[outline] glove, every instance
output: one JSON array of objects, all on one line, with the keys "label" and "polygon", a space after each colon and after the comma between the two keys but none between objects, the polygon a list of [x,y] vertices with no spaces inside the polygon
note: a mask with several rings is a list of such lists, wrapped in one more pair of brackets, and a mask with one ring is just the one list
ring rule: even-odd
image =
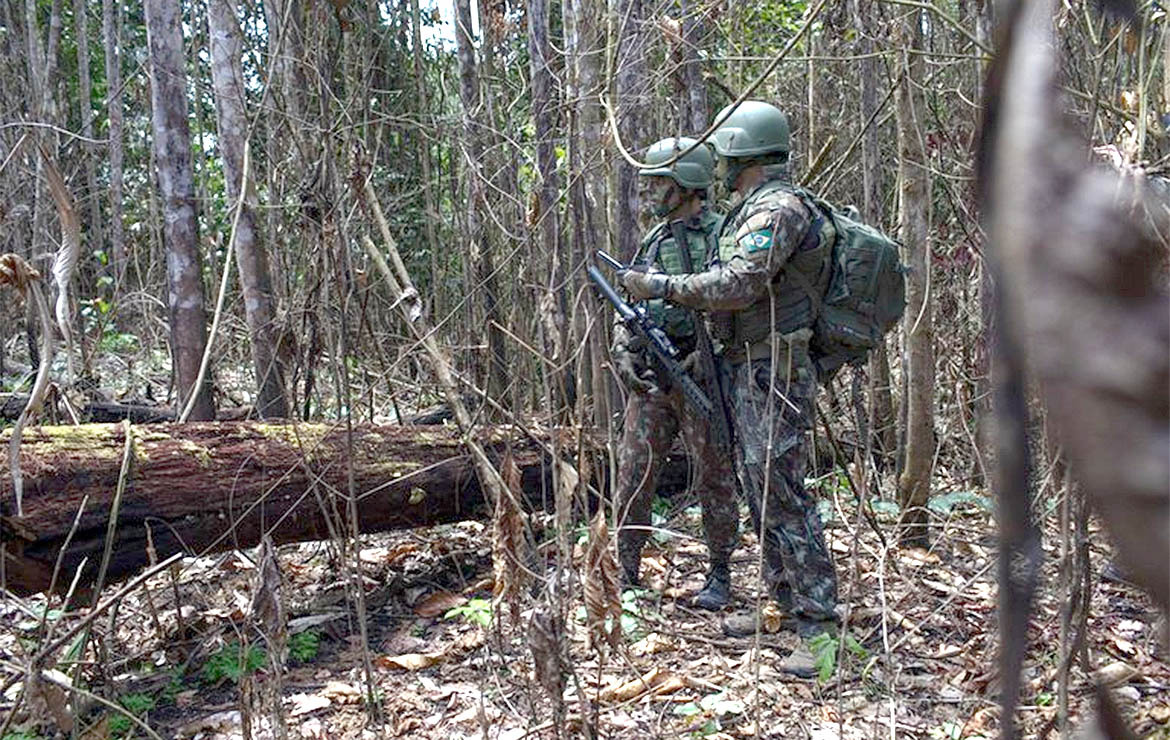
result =
[{"label": "glove", "polygon": [[642,376],[653,371],[643,365],[641,354],[624,347],[618,347],[613,350],[613,357],[615,369],[619,377],[628,390],[634,392],[642,394],[649,393],[653,386]]},{"label": "glove", "polygon": [[624,287],[636,299],[641,300],[659,298],[668,298],[670,291],[670,277],[662,272],[644,272],[627,269],[619,272],[618,277]]}]

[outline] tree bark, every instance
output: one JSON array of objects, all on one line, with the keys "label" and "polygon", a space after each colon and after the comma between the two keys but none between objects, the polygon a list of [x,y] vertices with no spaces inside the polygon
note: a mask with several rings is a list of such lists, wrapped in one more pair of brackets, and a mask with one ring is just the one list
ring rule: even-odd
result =
[{"label": "tree bark", "polygon": [[916,10],[905,14],[897,23],[901,66],[905,77],[895,93],[899,151],[899,184],[901,240],[906,247],[910,272],[907,278],[907,304],[904,318],[907,386],[905,460],[898,485],[899,503],[902,509],[900,540],[906,545],[925,546],[928,538],[926,506],[930,491],[930,478],[935,444],[933,429],[934,364],[932,315],[928,292],[931,270],[929,231],[930,188],[929,175],[918,116],[923,104],[916,90],[921,78],[921,56],[908,53],[908,49],[920,48],[920,12]]},{"label": "tree bark", "polygon": [[[627,148],[638,152],[645,144],[643,111],[647,103],[648,84],[645,55],[645,11],[642,0],[619,0],[615,5],[617,35],[616,74],[616,112],[620,135]],[[621,160],[617,160],[614,224],[619,255],[624,263],[632,260],[641,230],[639,226],[639,207],[636,184],[637,172]]]},{"label": "tree bark", "polygon": [[[178,551],[194,554],[253,546],[267,533],[278,543],[328,538],[330,513],[343,511],[351,463],[362,533],[417,527],[488,516],[491,507],[457,427],[358,426],[354,430],[351,458],[347,455],[346,428],[315,424],[283,425],[243,422],[132,427],[131,466],[118,516],[114,553],[108,580],[125,578],[147,563],[147,529],[160,559]],[[83,500],[87,503],[64,556],[59,588],[66,588],[83,558],[88,557],[80,583],[91,584],[100,556],[126,443],[122,425],[98,424],[78,427],[42,427],[26,430],[21,455],[26,477],[23,518],[3,517],[5,588],[22,594],[47,590],[53,567]],[[519,435],[510,426],[477,430],[476,437],[496,461],[509,445],[522,472],[522,487],[529,507],[551,506],[551,464],[540,444]],[[659,490],[667,494],[685,490],[688,462],[678,455],[669,462]],[[12,501],[11,483],[7,476],[0,483],[0,502]]]},{"label": "tree bark", "polygon": [[[888,353],[885,338],[869,357],[869,372],[873,382],[873,417],[870,428],[876,454],[879,460],[885,460],[896,452],[896,427]],[[878,78],[876,61],[871,55],[874,49],[873,39],[880,20],[877,15],[878,10],[876,2],[863,10],[861,0],[855,0],[852,4],[855,24],[859,32],[858,51],[860,55],[860,122],[869,122],[876,112]],[[861,147],[862,161],[862,208],[866,222],[879,227],[885,222],[881,207],[881,171],[879,129],[875,124],[865,132]]]},{"label": "tree bark", "polygon": [[[83,0],[73,0],[73,9],[77,56],[80,122],[82,133],[86,138],[93,138],[93,112],[91,100],[92,83],[89,64],[89,41],[86,14],[87,3]],[[92,235],[90,242],[91,249],[104,249],[104,227],[100,211],[100,200],[98,196],[94,158],[88,144],[82,150],[86,188],[84,200],[89,201],[89,220],[82,232]]]},{"label": "tree bark", "polygon": [[123,190],[123,163],[124,159],[123,136],[122,83],[119,44],[120,33],[119,6],[112,0],[103,0],[103,16],[102,29],[104,46],[106,81],[107,85],[106,106],[108,115],[109,183],[110,212],[108,218],[110,229],[111,258],[116,285],[120,284],[125,274],[128,258],[126,250],[122,214]]},{"label": "tree bark", "polygon": [[192,392],[197,396],[190,420],[214,419],[214,408],[208,378],[197,389],[195,385],[206,343],[206,323],[191,158],[191,142],[188,124],[187,88],[179,0],[147,0],[144,5],[149,49],[154,147],[160,193],[162,200],[167,268],[171,347],[179,406],[184,406]]},{"label": "tree bark", "polygon": [[483,107],[475,46],[471,35],[472,19],[470,0],[456,0],[456,36],[460,73],[460,96],[462,101],[466,175],[468,192],[466,213],[469,254],[472,264],[473,285],[468,286],[471,292],[482,296],[483,318],[481,325],[487,350],[486,392],[493,398],[501,398],[507,385],[507,360],[497,301],[499,288],[492,256],[480,214],[487,206],[483,195],[485,178],[483,170],[484,156],[481,130],[485,128],[479,123],[486,113]]},{"label": "tree bark", "polygon": [[[559,180],[556,167],[554,78],[551,66],[553,55],[549,37],[549,0],[527,0],[529,69],[530,73],[533,118],[536,140],[536,162],[540,181],[533,209],[529,216],[530,233],[534,254],[548,254],[547,282],[539,303],[544,350],[554,364],[561,364],[567,351],[567,326],[564,296],[564,279],[557,198],[559,190]],[[565,420],[573,404],[575,390],[571,381],[571,372],[567,370],[552,371],[553,397],[550,404],[552,413]]]},{"label": "tree bark", "polygon": [[[437,301],[440,294],[439,243],[435,225],[439,218],[432,177],[431,138],[434,132],[423,127],[417,132],[418,152],[422,181],[424,212],[423,226],[429,253],[429,281],[434,296],[433,301]],[[417,103],[420,118],[431,114],[422,50],[421,15],[418,0],[410,0],[412,39],[412,57],[416,87]],[[436,315],[443,315],[443,308],[438,305],[432,305],[432,312]]]},{"label": "tree bark", "polygon": [[706,83],[702,75],[701,61],[699,53],[706,36],[706,25],[704,21],[705,6],[701,4],[692,4],[687,0],[679,0],[683,18],[683,42],[685,58],[683,77],[685,81],[688,98],[688,134],[693,135],[704,130],[711,122]]},{"label": "tree bark", "polygon": [[[242,42],[234,0],[211,0],[208,7],[208,22],[212,75],[218,118],[218,141],[223,163],[229,200],[240,208],[235,235],[235,245],[257,389],[256,408],[261,418],[284,418],[289,415],[283,384],[284,370],[277,353],[273,333],[276,312],[266,247],[260,234],[256,211],[255,172],[244,173],[245,150],[249,140],[241,57]],[[241,194],[241,184],[247,185]]]}]

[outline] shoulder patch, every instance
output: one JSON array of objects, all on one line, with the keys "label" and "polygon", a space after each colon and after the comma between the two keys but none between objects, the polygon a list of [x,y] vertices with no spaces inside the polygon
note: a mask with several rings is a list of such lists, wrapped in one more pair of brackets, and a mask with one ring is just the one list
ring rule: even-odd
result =
[{"label": "shoulder patch", "polygon": [[773,241],[772,229],[768,228],[763,230],[751,232],[739,238],[737,242],[742,249],[748,254],[759,251],[770,249]]}]

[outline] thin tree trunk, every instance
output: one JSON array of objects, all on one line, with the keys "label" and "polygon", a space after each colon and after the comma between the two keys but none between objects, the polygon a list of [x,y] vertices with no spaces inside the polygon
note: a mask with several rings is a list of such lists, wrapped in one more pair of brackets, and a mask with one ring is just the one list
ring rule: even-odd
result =
[{"label": "thin tree trunk", "polygon": [[[424,216],[423,223],[430,259],[430,269],[429,280],[435,305],[431,306],[435,315],[442,315],[442,308],[438,304],[441,280],[438,257],[440,248],[435,227],[439,217],[432,181],[432,165],[430,141],[434,132],[425,127],[417,133],[418,150],[422,180],[422,187],[424,199]],[[416,86],[417,104],[420,117],[431,115],[422,49],[421,26],[421,16],[418,0],[410,0],[414,75]]]},{"label": "thin tree trunk", "polygon": [[485,179],[483,168],[484,156],[479,121],[485,114],[481,101],[480,79],[471,32],[472,21],[470,0],[456,0],[456,37],[460,71],[460,93],[463,110],[463,116],[466,175],[468,191],[467,206],[467,236],[474,283],[471,288],[482,296],[483,304],[482,330],[487,349],[486,391],[493,398],[503,397],[507,382],[507,360],[497,304],[498,288],[491,251],[486,239],[480,214],[486,207],[483,191]]},{"label": "thin tree trunk", "polygon": [[710,115],[706,83],[702,76],[701,60],[699,53],[706,36],[706,27],[703,16],[705,6],[701,4],[692,5],[689,0],[681,0],[680,5],[683,18],[683,45],[685,57],[683,77],[685,81],[688,97],[689,130],[685,133],[693,135],[705,129],[710,122]]},{"label": "thin tree trunk", "polygon": [[[218,117],[218,141],[226,177],[226,188],[229,199],[240,208],[235,235],[235,245],[257,389],[256,410],[262,419],[288,417],[288,409],[283,386],[283,367],[277,355],[273,332],[276,311],[269,268],[268,254],[256,220],[255,172],[244,172],[245,151],[249,137],[241,57],[242,42],[234,0],[209,0],[208,23],[212,77]],[[241,194],[240,187],[246,177],[246,188]]]},{"label": "thin tree trunk", "polygon": [[[549,255],[547,283],[538,310],[542,320],[545,352],[554,363],[561,363],[566,352],[567,332],[564,302],[564,283],[557,200],[559,185],[556,171],[554,79],[550,64],[553,57],[549,37],[548,0],[527,0],[528,38],[532,106],[537,152],[537,168],[540,181],[535,206],[528,220],[533,229],[530,233],[536,252]],[[565,415],[571,407],[575,391],[570,379],[571,373],[557,370],[553,378],[554,392],[552,413]]]},{"label": "thin tree trunk", "polygon": [[[896,426],[887,346],[884,339],[869,357],[869,372],[873,380],[873,418],[871,426],[875,451],[881,460],[896,452]],[[862,9],[862,0],[853,0],[854,22],[859,31],[860,77],[860,109],[859,120],[864,123],[871,120],[877,108],[877,90],[878,80],[876,60],[872,56],[877,25],[882,22],[877,16],[877,3],[867,3],[868,7]],[[862,191],[863,215],[867,222],[879,227],[883,224],[881,201],[881,171],[879,129],[875,124],[867,129],[862,142]]]},{"label": "thin tree trunk", "polygon": [[[644,110],[648,101],[644,99],[648,86],[645,55],[645,35],[642,27],[645,22],[645,11],[642,0],[618,0],[615,7],[617,32],[616,104],[619,130],[622,139],[629,150],[639,150],[645,145],[644,122]],[[639,206],[636,189],[637,172],[619,159],[617,163],[614,224],[619,255],[625,263],[632,259],[638,243],[639,225]]]},{"label": "thin tree trunk", "polygon": [[[77,53],[80,118],[82,133],[86,138],[93,138],[93,113],[91,101],[91,92],[92,84],[89,65],[89,42],[86,15],[87,4],[85,0],[73,0],[74,21]],[[84,199],[89,202],[89,222],[83,232],[91,235],[90,243],[91,249],[105,249],[104,233],[100,209],[100,200],[98,196],[94,158],[87,145],[82,147],[86,188]]]},{"label": "thin tree trunk", "polygon": [[179,408],[183,407],[192,393],[197,394],[190,421],[214,419],[214,407],[207,377],[199,387],[195,386],[206,343],[206,322],[191,160],[191,143],[188,121],[187,90],[180,7],[177,0],[146,0],[145,13],[149,50],[154,146],[164,222],[163,229],[166,252],[171,346]]},{"label": "thin tree trunk", "polygon": [[122,217],[124,148],[123,141],[123,114],[120,42],[119,5],[113,0],[103,0],[103,36],[105,52],[106,91],[106,104],[108,116],[109,184],[110,211],[108,217],[113,270],[116,285],[120,285],[125,274],[127,258]]},{"label": "thin tree trunk", "polygon": [[905,460],[898,486],[902,514],[900,539],[904,544],[922,546],[927,543],[927,505],[934,448],[933,419],[934,371],[932,314],[929,303],[930,263],[929,219],[930,193],[929,175],[918,116],[923,106],[916,88],[921,78],[922,57],[906,50],[920,48],[920,12],[916,10],[904,14],[897,24],[899,64],[905,77],[895,93],[899,151],[899,184],[901,239],[908,253],[907,305],[904,318],[906,353],[905,373],[907,378]]}]

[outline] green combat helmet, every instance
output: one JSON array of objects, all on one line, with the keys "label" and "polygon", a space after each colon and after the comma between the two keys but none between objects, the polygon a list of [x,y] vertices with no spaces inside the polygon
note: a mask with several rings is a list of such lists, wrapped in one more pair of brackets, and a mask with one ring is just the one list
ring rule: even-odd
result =
[{"label": "green combat helmet", "polygon": [[[747,158],[770,154],[787,154],[790,150],[790,131],[787,118],[777,107],[761,101],[749,100],[744,102],[726,118],[712,136],[715,150],[720,156],[734,158]],[[727,106],[715,117],[717,121],[726,115],[731,106]]]},{"label": "green combat helmet", "polygon": [[[710,186],[713,179],[714,157],[705,145],[701,145],[687,153],[671,165],[639,170],[640,176],[662,176],[669,177],[681,187],[693,190],[704,190]],[[685,151],[697,142],[693,138],[683,137],[663,139],[650,146],[646,154],[646,163],[653,165],[659,165],[667,162],[678,153]]]}]

